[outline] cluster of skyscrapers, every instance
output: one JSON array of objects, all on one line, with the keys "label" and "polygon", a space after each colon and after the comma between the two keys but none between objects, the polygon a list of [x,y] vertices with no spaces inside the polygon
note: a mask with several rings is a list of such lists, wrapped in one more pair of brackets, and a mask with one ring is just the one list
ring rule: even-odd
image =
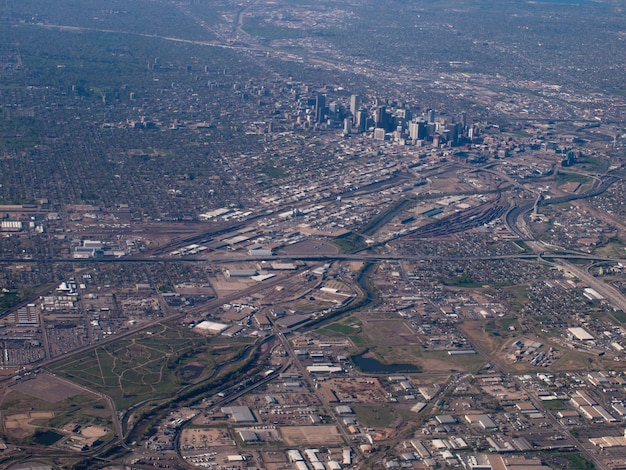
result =
[{"label": "cluster of skyscrapers", "polygon": [[343,126],[343,135],[371,133],[375,140],[392,140],[401,143],[419,145],[426,142],[435,146],[446,145],[457,145],[471,140],[474,136],[474,127],[468,126],[466,113],[462,113],[459,119],[446,119],[438,118],[434,109],[430,109],[416,117],[410,109],[393,103],[389,105],[381,103],[376,100],[371,106],[365,106],[360,96],[355,94],[351,95],[348,110],[334,102],[326,105],[326,94],[317,94],[314,98],[308,99],[307,104],[311,110],[310,118],[317,125]]}]

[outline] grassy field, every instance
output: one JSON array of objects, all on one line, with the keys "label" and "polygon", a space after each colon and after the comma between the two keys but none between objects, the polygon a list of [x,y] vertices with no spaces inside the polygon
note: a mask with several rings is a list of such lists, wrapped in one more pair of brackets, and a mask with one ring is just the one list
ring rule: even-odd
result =
[{"label": "grassy field", "polygon": [[596,359],[590,355],[576,351],[566,351],[561,358],[554,363],[550,368],[551,371],[570,370],[576,370],[583,371],[592,369],[593,365],[588,359]]},{"label": "grassy field", "polygon": [[626,323],[626,313],[621,311],[617,311],[612,313],[612,315],[619,321],[623,323]]},{"label": "grassy field", "polygon": [[[145,332],[104,346],[77,356],[56,365],[52,368],[53,372],[64,376],[80,384],[108,395],[113,399],[120,410],[140,401],[174,394],[181,386],[191,382],[191,376],[195,382],[207,376],[215,369],[215,365],[227,361],[245,344],[240,340],[231,341],[227,347],[222,339],[205,337],[183,328],[160,325],[150,332]],[[193,362],[194,371],[193,375],[188,374],[188,365]]]},{"label": "grassy field", "polygon": [[543,401],[542,404],[544,408],[544,409],[549,410],[557,411],[566,409],[567,408],[565,404],[560,400],[550,400],[548,401]]},{"label": "grassy field", "polygon": [[510,305],[511,309],[516,311],[520,309],[524,305],[528,302],[528,286],[524,285],[518,285],[505,288],[505,291],[511,295]]},{"label": "grassy field", "polygon": [[591,470],[596,467],[584,456],[578,453],[561,453],[553,454],[553,453],[545,456],[547,463],[553,468],[559,470],[563,469],[574,470]]},{"label": "grassy field", "polygon": [[417,335],[404,320],[389,319],[382,321],[370,321],[363,324],[364,336],[369,344],[376,345],[369,348],[380,362],[387,364],[412,364],[418,366],[422,372],[473,371],[481,367],[485,362],[480,355],[457,356],[449,356],[446,351],[439,351],[425,350]]},{"label": "grassy field", "polygon": [[437,351],[425,350],[418,335],[402,319],[391,319],[362,321],[357,317],[351,317],[342,321],[325,326],[316,332],[327,337],[347,337],[359,348],[367,348],[379,362],[386,364],[408,364],[417,366],[422,373],[447,373],[453,371],[477,371],[483,366],[485,361],[480,355],[454,356],[448,355],[446,351]]},{"label": "grassy field", "polygon": [[324,335],[331,336],[348,336],[360,333],[361,329],[362,322],[358,318],[354,317],[350,317],[340,322],[330,324],[318,330],[317,332]]},{"label": "grassy field", "polygon": [[347,236],[335,239],[333,242],[341,251],[343,253],[349,253],[362,248],[366,246],[365,241],[363,237],[357,234],[349,234]]},{"label": "grassy field", "polygon": [[495,320],[488,321],[466,321],[459,328],[471,339],[480,344],[483,351],[491,355],[495,355],[499,352],[507,338],[502,334],[505,332],[503,324]]},{"label": "grassy field", "polygon": [[339,334],[344,336],[348,336],[356,331],[358,331],[359,327],[355,328],[351,326],[344,324],[338,323],[334,323],[319,331],[322,333],[326,333],[327,334],[333,332],[339,333]]},{"label": "grassy field", "polygon": [[568,173],[560,171],[557,174],[556,179],[557,185],[560,185],[575,182],[573,183],[585,184],[591,182],[591,178],[580,174],[574,173]]},{"label": "grassy field", "polygon": [[485,362],[484,358],[478,354],[469,355],[451,356],[445,351],[429,351],[422,353],[420,360],[420,364],[424,371],[438,372],[451,371],[461,371],[476,372],[484,366]]},{"label": "grassy field", "polygon": [[383,405],[365,406],[367,405],[357,405],[352,407],[360,424],[369,427],[390,427],[396,418],[391,408],[387,406]]},{"label": "grassy field", "polygon": [[288,173],[284,168],[271,166],[266,166],[261,169],[262,173],[272,178],[276,179],[283,178],[288,175]]},{"label": "grassy field", "polygon": [[[20,440],[31,438],[40,428],[54,428],[59,429],[70,423],[86,426],[90,425],[99,426],[112,430],[111,411],[104,399],[90,393],[82,393],[60,401],[52,402],[19,391],[11,390],[5,395],[0,407],[4,415],[5,436],[11,441],[24,442]],[[109,433],[110,438],[115,434]]]},{"label": "grassy field", "polygon": [[339,322],[333,323],[317,330],[317,333],[329,337],[347,337],[352,341],[355,346],[360,348],[369,344],[367,340],[363,335],[362,324],[361,320],[356,317],[351,317]]},{"label": "grassy field", "polygon": [[624,256],[626,247],[622,241],[616,238],[610,240],[606,243],[599,246],[594,249],[593,252],[596,255],[610,257],[620,257]]},{"label": "grassy field", "polygon": [[37,126],[32,118],[15,117],[9,120],[5,119],[0,122],[0,149],[17,149],[22,150],[31,147],[40,143],[41,139],[36,130]]}]

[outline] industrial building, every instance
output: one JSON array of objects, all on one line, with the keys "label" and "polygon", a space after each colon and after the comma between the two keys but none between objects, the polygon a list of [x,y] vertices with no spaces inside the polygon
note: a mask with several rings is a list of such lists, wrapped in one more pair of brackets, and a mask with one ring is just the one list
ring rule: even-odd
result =
[{"label": "industrial building", "polygon": [[221,408],[221,412],[231,417],[231,419],[237,423],[249,423],[257,421],[252,412],[250,408],[246,406],[232,406]]}]

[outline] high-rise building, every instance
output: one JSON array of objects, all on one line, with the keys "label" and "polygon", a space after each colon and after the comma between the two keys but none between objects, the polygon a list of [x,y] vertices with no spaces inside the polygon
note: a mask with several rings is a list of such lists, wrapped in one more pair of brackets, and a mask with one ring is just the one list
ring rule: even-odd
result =
[{"label": "high-rise building", "polygon": [[409,137],[414,141],[421,139],[425,136],[425,126],[424,122],[411,122],[409,125]]},{"label": "high-rise building", "polygon": [[345,135],[349,135],[352,131],[352,122],[350,118],[345,118],[344,121],[343,134]]},{"label": "high-rise building", "polygon": [[367,129],[367,120],[368,116],[366,110],[359,110],[357,113],[357,118],[356,123],[357,131],[358,133],[362,133],[366,131]]},{"label": "high-rise building", "polygon": [[377,127],[374,131],[374,139],[377,140],[385,140],[386,138],[386,133],[384,128]]},{"label": "high-rise building", "polygon": [[427,123],[425,126],[425,135],[431,137],[435,135],[437,131],[437,126],[433,123]]},{"label": "high-rise building", "polygon": [[427,117],[428,123],[433,123],[435,122],[436,114],[435,110],[433,109],[429,109],[427,112]]},{"label": "high-rise building", "polygon": [[374,118],[375,123],[375,127],[380,128],[387,130],[388,122],[388,117],[387,112],[385,106],[380,106],[376,108]]},{"label": "high-rise building", "polygon": [[321,122],[323,118],[323,110],[325,106],[325,96],[320,94],[318,94],[315,101],[315,112],[316,122]]},{"label": "high-rise building", "polygon": [[340,120],[340,116],[341,108],[336,102],[333,102],[328,105],[327,110],[328,108],[328,118],[334,121]]},{"label": "high-rise building", "polygon": [[359,110],[360,104],[360,98],[358,95],[354,94],[352,96],[351,94],[350,105],[350,111],[356,122],[357,111]]},{"label": "high-rise building", "polygon": [[445,129],[448,133],[448,140],[454,143],[458,140],[459,132],[458,133],[460,125],[457,125],[457,123],[451,123],[446,125]]}]

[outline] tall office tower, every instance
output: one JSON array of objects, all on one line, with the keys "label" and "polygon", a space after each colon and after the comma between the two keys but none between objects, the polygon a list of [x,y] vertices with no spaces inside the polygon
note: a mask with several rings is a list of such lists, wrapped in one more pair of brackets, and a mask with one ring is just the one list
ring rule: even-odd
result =
[{"label": "tall office tower", "polygon": [[412,118],[412,114],[411,110],[403,108],[398,110],[396,114],[398,118],[400,118],[404,121],[410,121]]},{"label": "tall office tower", "polygon": [[376,108],[375,113],[374,119],[375,121],[375,127],[380,128],[386,128],[387,121],[386,114],[386,107],[384,106],[380,106]]},{"label": "tall office tower", "polygon": [[464,110],[461,114],[461,119],[462,131],[465,131],[467,128],[467,114]]},{"label": "tall office tower", "polygon": [[425,135],[432,137],[436,134],[437,130],[437,126],[433,123],[426,123],[425,128]]},{"label": "tall office tower", "polygon": [[451,124],[447,124],[445,128],[448,133],[448,138],[447,140],[453,143],[456,143],[458,139],[459,134],[458,131],[458,127],[456,123],[449,123]]},{"label": "tall office tower", "polygon": [[428,123],[434,123],[436,114],[434,109],[429,109],[427,113],[427,117]]},{"label": "tall office tower", "polygon": [[344,120],[343,135],[349,135],[352,131],[352,122],[350,118],[345,118]]},{"label": "tall office tower", "polygon": [[357,118],[356,122],[357,130],[358,133],[362,133],[366,131],[367,129],[367,111],[365,110],[359,110],[357,113]]},{"label": "tall office tower", "polygon": [[356,116],[360,106],[360,98],[358,95],[354,94],[352,96],[351,94],[350,105],[350,111],[356,122]]},{"label": "tall office tower", "polygon": [[412,140],[416,140],[423,139],[426,135],[426,123],[423,121],[419,121],[415,122],[411,122],[409,125],[409,136]]},{"label": "tall office tower", "polygon": [[323,109],[325,106],[325,96],[320,94],[321,95],[317,95],[315,102],[316,122],[321,122],[323,118]]},{"label": "tall office tower", "polygon": [[463,127],[462,123],[456,123],[456,138],[457,142],[461,140],[464,134],[464,125]]}]

